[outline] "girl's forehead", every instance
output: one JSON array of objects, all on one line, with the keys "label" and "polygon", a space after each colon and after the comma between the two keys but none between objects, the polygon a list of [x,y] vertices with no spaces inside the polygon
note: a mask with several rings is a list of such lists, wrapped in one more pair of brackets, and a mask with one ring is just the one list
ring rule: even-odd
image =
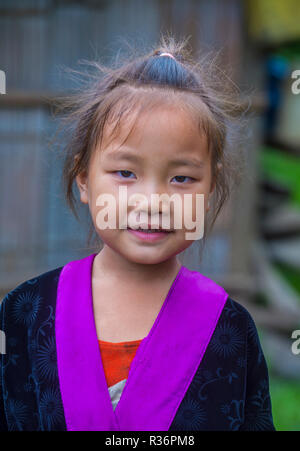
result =
[{"label": "girl's forehead", "polygon": [[139,149],[142,148],[146,149],[154,146],[167,149],[169,147],[180,149],[193,148],[199,146],[204,147],[207,143],[206,135],[193,116],[193,115],[181,108],[173,106],[163,106],[158,108],[146,109],[139,113],[125,118],[117,124],[110,124],[105,127],[101,149],[104,151],[111,151],[124,145]]}]

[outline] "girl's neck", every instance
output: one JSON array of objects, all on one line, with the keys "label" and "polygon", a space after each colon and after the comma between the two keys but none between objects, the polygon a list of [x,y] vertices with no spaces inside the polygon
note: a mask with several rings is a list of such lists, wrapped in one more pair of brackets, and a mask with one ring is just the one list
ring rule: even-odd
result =
[{"label": "girl's neck", "polygon": [[176,256],[172,257],[166,261],[156,264],[144,264],[132,262],[128,260],[121,255],[117,253],[111,248],[104,244],[103,249],[95,256],[93,267],[93,277],[97,278],[100,277],[108,277],[120,281],[129,280],[136,283],[150,284],[155,281],[164,280],[170,277],[172,280],[176,276],[181,266],[182,266]]}]

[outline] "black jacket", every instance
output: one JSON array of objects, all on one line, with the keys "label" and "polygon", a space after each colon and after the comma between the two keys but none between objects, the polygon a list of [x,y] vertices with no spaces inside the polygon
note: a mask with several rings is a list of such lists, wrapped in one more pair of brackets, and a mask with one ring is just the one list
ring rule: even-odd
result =
[{"label": "black jacket", "polygon": [[[58,431],[67,430],[58,378],[54,323],[56,304],[57,283],[62,266],[40,275],[23,283],[6,295],[1,305],[0,326],[6,337],[6,354],[1,354],[0,413],[0,429],[11,431]],[[232,299],[228,298],[198,369],[180,405],[169,430],[180,431],[223,430],[275,430],[273,423],[269,390],[268,371],[255,324],[249,312],[241,305]]]}]

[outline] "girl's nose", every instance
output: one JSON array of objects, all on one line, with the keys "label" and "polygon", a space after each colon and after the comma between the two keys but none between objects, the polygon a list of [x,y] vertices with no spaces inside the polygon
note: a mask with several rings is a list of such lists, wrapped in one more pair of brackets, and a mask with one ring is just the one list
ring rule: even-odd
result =
[{"label": "girl's nose", "polygon": [[136,203],[134,208],[133,207],[136,218],[144,223],[159,226],[165,225],[171,227],[172,205],[170,205],[170,198],[168,194],[162,186],[151,184],[147,185],[145,184],[142,188],[141,192],[136,194],[140,194]]},{"label": "girl's nose", "polygon": [[139,202],[139,209],[147,212],[151,215],[151,209],[157,213],[162,213],[163,209],[163,204],[167,204],[168,193],[166,192],[166,188],[161,184],[153,182],[146,184],[146,183],[141,186],[141,202]]}]

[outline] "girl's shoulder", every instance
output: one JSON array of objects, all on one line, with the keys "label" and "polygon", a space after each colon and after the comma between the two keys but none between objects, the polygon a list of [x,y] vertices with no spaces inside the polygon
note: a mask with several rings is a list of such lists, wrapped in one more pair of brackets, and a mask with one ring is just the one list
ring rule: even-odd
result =
[{"label": "girl's shoulder", "polygon": [[57,287],[58,280],[63,266],[61,266],[40,274],[30,279],[26,280],[22,282],[14,288],[7,293],[0,304],[1,306],[8,302],[11,303],[22,298],[26,297],[26,295],[42,293],[45,294],[49,293],[49,295],[55,291]]},{"label": "girl's shoulder", "polygon": [[20,284],[15,288],[8,292],[3,300],[14,298],[19,295],[20,292],[31,290],[39,290],[52,292],[50,291],[54,288],[56,289],[60,274],[63,268],[68,268],[79,265],[78,272],[87,265],[92,261],[92,258],[97,254],[93,254],[86,257],[75,260],[70,261],[64,265],[40,274],[28,280],[26,280]]},{"label": "girl's shoulder", "polygon": [[252,314],[248,309],[239,302],[228,296],[225,304],[221,314],[219,318],[218,325],[219,328],[228,329],[232,334],[237,333],[238,330],[242,330],[246,333],[249,343],[254,343],[259,346],[259,333]]},{"label": "girl's shoulder", "polygon": [[30,279],[26,280],[7,293],[0,304],[0,329],[8,337],[12,338],[13,341],[19,342],[21,347],[29,340],[29,335],[32,336],[38,331],[44,335],[50,337],[54,326],[57,296],[57,289],[59,277],[63,266],[40,274]]},{"label": "girl's shoulder", "polygon": [[189,286],[193,286],[193,288],[198,295],[200,299],[207,301],[207,296],[214,298],[214,296],[222,300],[225,298],[225,303],[221,302],[222,308],[218,323],[219,327],[222,323],[224,327],[235,327],[254,330],[256,329],[255,323],[251,313],[244,305],[231,297],[223,286],[209,277],[199,272],[187,269],[184,273],[188,276]]},{"label": "girl's shoulder", "polygon": [[226,315],[231,318],[236,317],[243,317],[247,319],[248,320],[253,320],[252,316],[248,309],[244,306],[238,301],[234,299],[230,296],[228,295],[223,311],[226,312]]}]

